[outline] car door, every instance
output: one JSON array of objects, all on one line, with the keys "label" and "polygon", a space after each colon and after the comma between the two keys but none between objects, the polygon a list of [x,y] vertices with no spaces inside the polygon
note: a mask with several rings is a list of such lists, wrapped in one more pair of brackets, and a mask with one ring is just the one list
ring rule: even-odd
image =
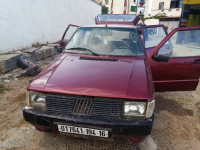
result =
[{"label": "car door", "polygon": [[165,25],[150,25],[146,26],[141,26],[141,32],[143,36],[142,41],[145,48],[147,54],[149,54],[162,40],[166,37],[168,33],[165,27],[163,26]]},{"label": "car door", "polygon": [[200,27],[192,27],[188,28],[179,28],[175,29],[162,40],[161,43],[152,50],[147,57],[151,67],[152,75],[155,88],[155,91],[159,92],[166,91],[186,91],[195,90],[199,82],[200,72]]},{"label": "car door", "polygon": [[79,27],[78,25],[69,24],[64,33],[59,43],[61,50],[63,50],[67,44],[71,37],[72,37]]}]

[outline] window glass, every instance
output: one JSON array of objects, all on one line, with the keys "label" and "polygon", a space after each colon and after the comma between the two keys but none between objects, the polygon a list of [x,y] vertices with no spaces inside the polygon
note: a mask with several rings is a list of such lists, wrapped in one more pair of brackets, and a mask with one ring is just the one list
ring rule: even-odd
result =
[{"label": "window glass", "polygon": [[180,2],[180,0],[171,0],[170,8],[179,8]]},{"label": "window glass", "polygon": [[148,48],[157,46],[166,36],[166,35],[165,31],[163,27],[150,27],[148,28],[144,28],[143,31],[144,36],[145,48]]},{"label": "window glass", "polygon": [[159,54],[172,57],[181,57],[196,56],[200,56],[200,30],[187,30],[183,31],[178,31],[172,36],[170,38],[160,49],[158,52],[158,56]]},{"label": "window glass", "polygon": [[64,40],[64,41],[68,42],[69,40],[78,28],[79,27],[72,26],[71,25],[65,35]]},{"label": "window glass", "polygon": [[113,56],[144,56],[144,50],[139,36],[136,30],[137,29],[133,29],[113,28],[100,28],[90,27],[86,27],[84,28],[80,28],[73,37],[68,44],[66,48],[66,52],[77,53],[84,53],[88,54],[88,52],[79,50],[74,50],[74,48],[83,48],[88,49],[100,55]]},{"label": "window glass", "polygon": [[159,5],[159,9],[164,9],[164,2],[160,2]]},{"label": "window glass", "polygon": [[131,6],[131,12],[136,12],[137,7],[135,6]]}]

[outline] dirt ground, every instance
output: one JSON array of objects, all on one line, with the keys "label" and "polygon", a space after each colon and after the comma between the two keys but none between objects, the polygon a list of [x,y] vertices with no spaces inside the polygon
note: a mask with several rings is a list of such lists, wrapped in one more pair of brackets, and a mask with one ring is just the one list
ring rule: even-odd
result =
[{"label": "dirt ground", "polygon": [[200,150],[200,85],[199,85],[196,91],[191,92],[174,92],[156,93],[156,113],[154,125],[152,133],[152,136],[156,143],[157,143],[158,149],[167,150]]},{"label": "dirt ground", "polygon": [[[178,92],[156,93],[156,111],[155,120],[151,136],[157,145],[158,150],[200,150],[200,85],[196,91],[192,92]],[[49,149],[57,149],[61,150],[67,148],[66,141],[69,141],[68,137],[44,133],[37,131],[30,125],[23,120],[22,109],[25,104],[25,94],[26,88],[30,80],[34,77],[24,77],[17,80],[12,79],[10,83],[3,83],[5,90],[0,96],[0,150],[9,149]],[[77,144],[79,143],[77,140]]]}]

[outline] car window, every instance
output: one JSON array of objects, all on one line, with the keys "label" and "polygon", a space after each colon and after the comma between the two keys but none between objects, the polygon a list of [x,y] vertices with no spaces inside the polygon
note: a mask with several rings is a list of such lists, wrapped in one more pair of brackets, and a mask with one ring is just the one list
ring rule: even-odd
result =
[{"label": "car window", "polygon": [[197,30],[189,30],[179,31],[175,32],[165,44],[159,49],[158,54],[159,56],[159,54],[172,57],[181,57],[196,56],[200,56],[200,31],[199,29]]},{"label": "car window", "polygon": [[[78,47],[89,49],[94,52],[100,55],[113,56],[143,56],[144,52],[140,38],[136,30],[137,29],[133,29],[113,28],[92,28],[89,27],[85,28],[80,28],[68,44],[66,48],[67,53],[68,52],[76,52],[68,49]],[[76,53],[83,53],[82,51],[78,52],[78,50],[77,49]]]},{"label": "car window", "polygon": [[157,46],[166,36],[166,32],[165,32],[163,27],[147,27],[149,28],[144,28],[143,30],[144,42],[145,48],[148,48]]},{"label": "car window", "polygon": [[78,28],[79,27],[74,26],[70,26],[70,27],[66,33],[64,37],[64,41],[66,42],[70,41],[69,40]]}]

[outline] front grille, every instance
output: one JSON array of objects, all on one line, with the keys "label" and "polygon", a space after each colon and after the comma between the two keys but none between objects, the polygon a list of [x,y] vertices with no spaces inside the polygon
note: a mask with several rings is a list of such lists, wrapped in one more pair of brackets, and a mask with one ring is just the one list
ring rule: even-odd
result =
[{"label": "front grille", "polygon": [[90,112],[90,111],[92,104],[93,101],[89,99],[83,99],[77,98],[79,99],[75,100],[75,106],[74,104],[73,114],[89,114]]},{"label": "front grille", "polygon": [[105,117],[118,118],[122,117],[123,103],[123,101],[113,100],[95,100],[91,110],[90,114],[94,116]]},{"label": "front grille", "polygon": [[58,96],[47,96],[46,101],[47,112],[54,113],[59,114],[57,115],[64,114],[68,114],[72,112],[74,107],[74,102],[75,104],[74,98],[70,97]]},{"label": "front grille", "polygon": [[48,95],[46,99],[46,102],[47,112],[50,113],[58,115],[68,115],[70,114],[75,115],[79,115],[79,116],[83,115],[97,118],[114,119],[120,119],[122,118],[123,104],[123,100],[116,100],[93,97],[89,97],[83,96],[84,97],[78,96],[68,96],[52,95]]}]

